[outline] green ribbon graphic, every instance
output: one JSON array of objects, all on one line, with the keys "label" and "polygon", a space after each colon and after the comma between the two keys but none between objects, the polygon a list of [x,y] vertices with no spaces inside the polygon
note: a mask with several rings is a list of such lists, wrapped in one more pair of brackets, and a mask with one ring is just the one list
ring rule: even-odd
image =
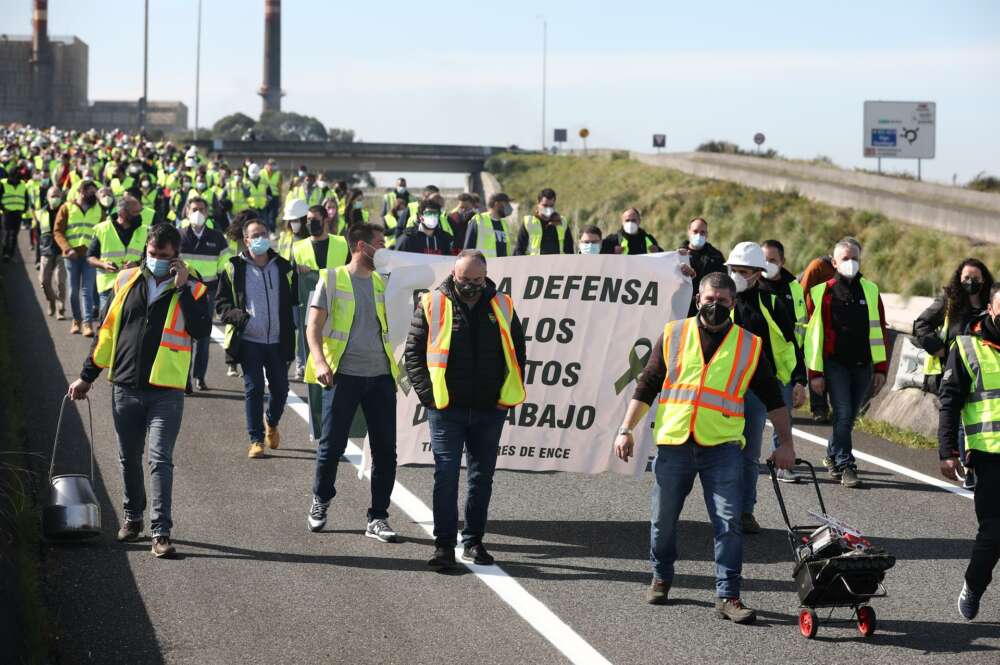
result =
[{"label": "green ribbon graphic", "polygon": [[[618,395],[631,383],[639,377],[648,361],[652,351],[652,344],[649,339],[641,338],[634,343],[628,354],[628,369],[614,382],[615,394]],[[645,352],[640,356],[636,351],[641,348],[645,348]]]}]

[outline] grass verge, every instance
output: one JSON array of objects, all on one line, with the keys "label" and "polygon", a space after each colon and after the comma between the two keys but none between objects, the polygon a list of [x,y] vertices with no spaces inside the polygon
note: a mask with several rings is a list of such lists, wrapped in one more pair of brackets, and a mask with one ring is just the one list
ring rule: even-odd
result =
[{"label": "grass verge", "polygon": [[924,449],[937,449],[938,443],[936,439],[920,433],[870,418],[862,417],[856,421],[857,429],[871,435],[876,436],[900,445],[911,448]]},{"label": "grass verge", "polygon": [[710,242],[726,254],[738,241],[777,238],[785,244],[787,266],[794,274],[802,270],[812,259],[829,253],[837,240],[848,235],[856,236],[865,246],[861,270],[886,292],[907,295],[936,295],[963,257],[976,256],[992,267],[1000,265],[1000,244],[977,244],[959,237],[893,221],[878,213],[830,206],[801,197],[797,193],[757,190],[733,183],[695,177],[678,171],[643,164],[629,158],[627,153],[589,156],[501,155],[490,158],[486,168],[497,176],[506,192],[526,211],[531,209],[541,188],[552,187],[558,192],[558,209],[578,230],[581,224],[594,223],[607,233],[619,230],[621,212],[634,205],[643,213],[643,225],[665,249],[673,249],[686,239],[687,222],[698,215],[710,222]]},{"label": "grass verge", "polygon": [[0,317],[0,382],[4,394],[0,404],[0,539],[0,556],[8,559],[5,566],[13,574],[13,618],[18,642],[19,662],[33,664],[50,663],[51,623],[42,588],[40,508],[35,498],[34,482],[25,447],[27,427],[20,385],[22,380],[14,365],[8,304],[4,289],[0,285],[0,311],[8,314]]}]

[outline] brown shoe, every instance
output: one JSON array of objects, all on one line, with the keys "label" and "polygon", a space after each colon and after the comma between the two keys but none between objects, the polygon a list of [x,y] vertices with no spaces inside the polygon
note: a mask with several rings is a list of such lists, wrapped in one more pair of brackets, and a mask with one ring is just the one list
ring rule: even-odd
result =
[{"label": "brown shoe", "polygon": [[721,619],[727,619],[738,624],[749,624],[754,622],[756,618],[756,612],[745,606],[739,598],[721,598],[716,601],[715,609],[717,617]]},{"label": "brown shoe", "polygon": [[271,449],[278,449],[280,444],[281,437],[277,426],[272,426],[266,423],[265,424],[265,441],[267,446]]},{"label": "brown shoe", "polygon": [[138,540],[142,532],[143,527],[143,523],[141,520],[135,521],[126,520],[117,533],[117,540],[120,542],[132,542]]},{"label": "brown shoe", "polygon": [[248,458],[253,459],[257,459],[262,458],[266,456],[266,449],[264,443],[260,442],[251,442],[248,452]]},{"label": "brown shoe", "polygon": [[91,338],[94,337],[94,330],[92,325],[90,321],[84,321],[81,327],[82,335],[85,337]]},{"label": "brown shoe", "polygon": [[649,588],[646,593],[646,599],[649,604],[658,605],[663,605],[667,603],[670,585],[660,580],[654,578]]},{"label": "brown shoe", "polygon": [[80,321],[76,320],[72,320],[70,328],[70,334],[80,334],[81,328]]},{"label": "brown shoe", "polygon": [[173,545],[171,544],[169,536],[153,536],[151,551],[157,558],[169,558],[175,555],[176,551]]}]

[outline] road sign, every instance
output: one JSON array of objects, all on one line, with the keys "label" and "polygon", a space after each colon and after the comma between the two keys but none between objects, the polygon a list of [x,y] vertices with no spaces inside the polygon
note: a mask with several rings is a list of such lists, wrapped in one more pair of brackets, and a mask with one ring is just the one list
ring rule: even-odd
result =
[{"label": "road sign", "polygon": [[666,145],[666,134],[653,134],[653,147],[658,148],[664,148]]},{"label": "road sign", "polygon": [[759,146],[765,142],[766,138],[763,133],[758,132],[754,135],[753,139],[755,144]]},{"label": "road sign", "polygon": [[567,129],[554,129],[554,142],[561,143],[567,142]]},{"label": "road sign", "polygon": [[579,137],[583,139],[589,137],[590,133],[588,129],[587,128],[583,128],[579,130]]},{"label": "road sign", "polygon": [[935,146],[936,104],[932,102],[902,102],[864,101],[863,152],[864,157],[924,159],[935,158]]}]

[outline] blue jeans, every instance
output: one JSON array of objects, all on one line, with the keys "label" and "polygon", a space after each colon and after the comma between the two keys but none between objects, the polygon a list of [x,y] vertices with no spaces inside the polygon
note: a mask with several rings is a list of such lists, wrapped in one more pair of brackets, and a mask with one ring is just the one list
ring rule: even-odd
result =
[{"label": "blue jeans", "polygon": [[451,408],[440,410],[429,408],[427,412],[432,447],[435,463],[433,497],[434,534],[436,546],[455,547],[457,539],[458,507],[458,487],[463,447],[467,456],[467,498],[465,506],[465,524],[462,534],[463,545],[472,546],[481,543],[484,536],[501,433],[508,410],[494,408],[482,410],[463,408]]},{"label": "blue jeans", "polygon": [[759,473],[759,460],[762,447],[763,433],[766,422],[767,412],[764,403],[751,391],[746,392],[744,402],[745,415],[744,432],[746,443],[742,451],[742,474],[741,478],[742,492],[742,512],[753,514],[757,498],[757,484]]},{"label": "blue jeans", "polygon": [[305,326],[307,318],[307,307],[301,306],[297,306],[293,308],[293,318],[296,328],[296,367],[304,368],[306,363],[306,356],[308,352],[308,345],[305,336]]},{"label": "blue jeans", "polygon": [[[111,299],[114,293],[113,288],[98,293],[98,309],[99,313],[103,313],[107,304]],[[103,323],[103,318],[99,315],[97,320]]]},{"label": "blue jeans", "polygon": [[72,318],[76,321],[93,321],[98,319],[98,314],[95,309],[98,305],[96,282],[96,268],[88,264],[86,257],[77,258],[73,257],[65,260],[69,283],[69,296]]},{"label": "blue jeans", "polygon": [[152,498],[150,517],[152,536],[169,535],[172,528],[171,514],[173,470],[172,455],[182,418],[184,395],[181,390],[152,388],[138,389],[113,383],[112,397],[113,415],[124,487],[124,514],[127,521],[141,521],[146,507],[146,497],[142,467],[144,450],[147,439],[149,444],[148,463],[150,471],[150,487]]},{"label": "blue jeans", "polygon": [[[788,384],[781,384],[781,393],[789,415],[792,419],[794,395],[794,386],[793,382]],[[779,442],[776,430],[772,426],[772,450],[778,449]]]},{"label": "blue jeans", "polygon": [[833,459],[834,467],[838,470],[855,466],[856,462],[852,452],[853,448],[852,435],[854,423],[860,409],[865,403],[871,391],[874,367],[870,364],[848,367],[827,358],[825,362],[825,380],[832,407],[832,433],[827,445],[827,456]]},{"label": "blue jeans", "polygon": [[650,555],[655,579],[671,584],[674,574],[674,565],[677,558],[677,539],[676,526],[686,498],[690,492],[696,475],[700,476],[706,506],[714,531],[714,555],[716,574],[716,593],[719,598],[739,598],[743,557],[743,536],[740,517],[742,461],[740,445],[736,442],[716,446],[702,447],[690,441],[682,445],[658,445],[653,469],[655,480],[652,496],[651,539]]},{"label": "blue jeans", "polygon": [[[194,340],[193,345],[193,355],[191,376],[194,378],[204,380],[206,375],[209,358],[209,348],[213,342],[210,335],[203,338]],[[215,283],[208,284],[208,289],[203,297],[207,300],[209,311],[214,313],[214,303]]]},{"label": "blue jeans", "polygon": [[264,442],[264,407],[265,373],[270,396],[267,409],[267,423],[272,427],[277,426],[283,413],[289,388],[286,363],[281,357],[280,344],[264,344],[242,341],[240,348],[240,362],[243,372],[245,395],[245,410],[247,430],[251,442]]},{"label": "blue jeans", "polygon": [[371,504],[368,510],[368,520],[386,519],[396,474],[396,407],[395,384],[390,374],[366,378],[337,373],[333,387],[322,391],[322,417],[321,434],[317,447],[313,494],[322,501],[328,501],[336,496],[335,482],[340,458],[346,448],[352,423],[359,405],[368,424],[368,434],[372,457],[371,488]]}]

